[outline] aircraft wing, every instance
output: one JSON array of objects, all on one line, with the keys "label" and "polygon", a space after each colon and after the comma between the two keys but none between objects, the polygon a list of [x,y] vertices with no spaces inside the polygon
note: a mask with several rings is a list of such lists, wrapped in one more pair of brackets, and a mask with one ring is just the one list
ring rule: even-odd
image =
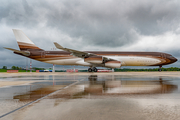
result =
[{"label": "aircraft wing", "polygon": [[[71,49],[67,48],[65,48],[60,45],[56,42],[54,42],[54,43],[56,47],[56,48],[69,52],[73,55],[77,57],[83,58],[93,56],[100,56],[92,53],[89,53],[81,51]],[[105,62],[112,61],[119,61],[111,58],[110,58],[102,56],[103,57],[103,61]]]},{"label": "aircraft wing", "polygon": [[55,42],[54,43],[56,47],[56,48],[72,53],[70,54],[78,57],[83,58],[91,56],[99,56],[95,54],[94,54],[81,51],[71,49],[62,47],[62,46]]}]

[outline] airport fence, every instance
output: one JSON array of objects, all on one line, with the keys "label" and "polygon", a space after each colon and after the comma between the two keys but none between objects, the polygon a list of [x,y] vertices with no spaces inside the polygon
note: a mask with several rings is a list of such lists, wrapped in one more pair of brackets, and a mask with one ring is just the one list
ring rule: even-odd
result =
[{"label": "airport fence", "polygon": [[18,73],[20,71],[18,70],[7,70],[7,73]]}]

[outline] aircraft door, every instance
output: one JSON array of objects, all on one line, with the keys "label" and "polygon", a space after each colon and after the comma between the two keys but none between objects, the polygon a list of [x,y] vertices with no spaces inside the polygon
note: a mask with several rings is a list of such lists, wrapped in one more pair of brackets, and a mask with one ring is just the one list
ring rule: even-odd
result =
[{"label": "aircraft door", "polygon": [[45,51],[41,52],[41,58],[44,58],[45,56]]},{"label": "aircraft door", "polygon": [[165,54],[161,54],[162,58],[164,58],[165,60],[166,56]]}]

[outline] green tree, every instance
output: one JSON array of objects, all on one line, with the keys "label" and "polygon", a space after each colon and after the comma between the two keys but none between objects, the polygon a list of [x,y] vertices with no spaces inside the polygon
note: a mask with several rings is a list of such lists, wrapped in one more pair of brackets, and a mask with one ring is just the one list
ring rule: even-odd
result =
[{"label": "green tree", "polygon": [[7,66],[3,66],[2,70],[3,69],[7,69]]},{"label": "green tree", "polygon": [[19,67],[17,65],[16,69],[19,70]]},{"label": "green tree", "polygon": [[16,66],[12,66],[11,69],[16,70]]}]

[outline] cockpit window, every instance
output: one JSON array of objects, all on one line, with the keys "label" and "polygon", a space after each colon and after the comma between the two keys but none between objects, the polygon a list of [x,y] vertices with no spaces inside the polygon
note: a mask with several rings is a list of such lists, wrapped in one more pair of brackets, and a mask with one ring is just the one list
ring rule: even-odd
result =
[{"label": "cockpit window", "polygon": [[172,54],[170,57],[173,58]]}]

